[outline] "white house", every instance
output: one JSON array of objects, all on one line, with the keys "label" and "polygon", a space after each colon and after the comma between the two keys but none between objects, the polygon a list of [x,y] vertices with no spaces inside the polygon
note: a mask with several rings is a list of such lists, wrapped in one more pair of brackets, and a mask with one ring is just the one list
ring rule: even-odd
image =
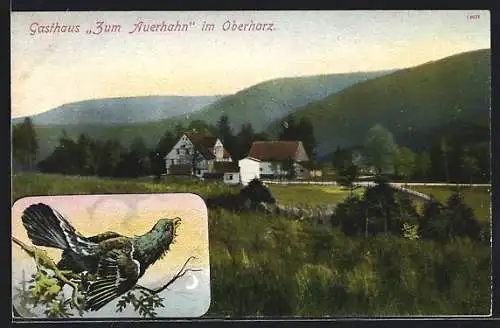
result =
[{"label": "white house", "polygon": [[205,135],[193,132],[186,132],[181,137],[168,154],[164,157],[166,172],[167,174],[194,175],[201,177],[206,173],[212,171],[214,163],[219,162],[232,162],[232,158],[219,139],[213,136]]},{"label": "white house", "polygon": [[304,164],[310,160],[301,141],[254,141],[247,156],[255,159],[260,160],[260,176],[265,177],[272,177],[283,176],[287,174],[287,170],[286,166],[290,160],[295,170],[295,176],[299,179],[308,177],[308,171],[305,167]]},{"label": "white house", "polygon": [[240,180],[241,184],[246,185],[252,180],[256,178],[260,180],[260,169],[261,161],[257,159],[251,157],[247,157],[242,159],[238,161]]}]

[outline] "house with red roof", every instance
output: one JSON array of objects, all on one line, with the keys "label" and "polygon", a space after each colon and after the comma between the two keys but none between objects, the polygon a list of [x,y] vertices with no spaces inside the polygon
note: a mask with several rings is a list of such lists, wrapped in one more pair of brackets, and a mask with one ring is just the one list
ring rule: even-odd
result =
[{"label": "house with red roof", "polygon": [[308,155],[303,145],[302,141],[254,141],[249,151],[248,158],[260,161],[259,169],[261,178],[271,178],[287,176],[288,175],[288,171],[292,166],[295,171],[295,178],[302,179],[308,177],[308,171],[305,165],[309,160]]},{"label": "house with red roof", "polygon": [[[194,175],[200,177],[209,172],[214,172],[215,163],[232,162],[232,159],[229,153],[222,143],[220,139],[214,136],[193,132],[185,132],[171,150],[164,158],[165,162],[166,173],[170,175]],[[230,180],[234,180],[232,175]],[[231,168],[225,168],[226,171]],[[237,168],[235,173],[238,173]]]}]

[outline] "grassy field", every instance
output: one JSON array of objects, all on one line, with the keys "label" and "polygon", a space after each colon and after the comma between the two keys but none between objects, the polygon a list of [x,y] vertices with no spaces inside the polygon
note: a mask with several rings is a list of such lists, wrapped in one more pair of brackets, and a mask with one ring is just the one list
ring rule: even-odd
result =
[{"label": "grassy field", "polygon": [[[13,201],[26,196],[43,194],[44,195],[71,194],[116,193],[182,192],[193,192],[205,197],[219,194],[223,192],[238,192],[238,187],[233,187],[220,183],[207,183],[194,180],[169,178],[159,183],[153,183],[151,178],[144,178],[136,180],[127,180],[107,179],[91,177],[69,177],[57,175],[35,174],[20,174],[13,177]],[[338,203],[348,196],[349,191],[343,188],[325,185],[287,185],[269,184],[269,188],[280,204],[309,207],[317,205]],[[488,187],[462,187],[461,191],[467,204],[472,207],[479,220],[490,220],[491,195]],[[407,186],[409,188],[425,194],[432,195],[442,202],[446,202],[454,191],[451,187],[433,186]],[[353,192],[360,194],[364,193],[364,188],[358,188]]]},{"label": "grassy field", "polygon": [[[328,204],[335,204],[345,199],[349,194],[349,190],[335,186],[323,185],[310,185],[304,184],[288,185],[268,184],[269,188],[280,204],[287,205],[302,206],[306,207],[310,206]],[[358,194],[362,194],[365,188],[357,188],[354,192]]]},{"label": "grassy field", "polygon": [[[382,236],[370,238],[345,236],[339,228],[315,229],[307,224],[282,217],[255,213],[238,214],[221,209],[209,210],[209,224],[211,283],[211,307],[206,317],[291,316],[323,316],[446,315],[488,314],[490,310],[491,290],[491,252],[488,246],[459,238],[444,244],[421,240],[411,240],[394,236]],[[68,177],[52,175],[23,174],[13,176],[13,200],[32,195],[90,194],[95,193],[188,192],[194,192],[206,197],[227,191],[238,192],[238,189],[221,184],[170,180],[160,184],[144,181],[123,181],[107,179]],[[277,198],[283,202],[290,201],[296,196],[305,203],[338,201],[345,195],[325,187],[313,186],[272,186]]]},{"label": "grassy field", "polygon": [[[20,174],[13,177],[13,200],[32,195],[36,195],[41,191],[46,195],[69,194],[118,193],[180,192],[193,192],[205,197],[219,194],[223,192],[238,192],[239,188],[226,185],[222,183],[204,182],[194,180],[175,178],[168,178],[159,183],[153,183],[151,178],[144,178],[133,180],[106,179],[91,177],[70,177],[57,175],[35,174]],[[306,207],[324,204],[334,204],[340,202],[348,196],[349,190],[333,186],[311,185],[285,185],[269,184],[272,193],[281,205],[293,205]],[[361,194],[364,189],[359,187],[355,192]]]},{"label": "grassy field", "polygon": [[[486,187],[461,187],[460,192],[463,194],[464,200],[475,212],[477,219],[484,221],[490,220],[491,216],[490,207],[491,209],[491,199],[490,188]],[[454,189],[452,187],[438,186],[408,186],[408,188],[428,195],[432,195],[442,203],[446,203],[449,197],[454,193]]]},{"label": "grassy field", "polygon": [[184,179],[167,179],[159,183],[153,183],[151,179],[129,180],[108,179],[93,177],[71,177],[58,175],[40,174],[20,174],[13,176],[12,193],[12,201],[28,196],[39,195],[89,194],[110,193],[152,193],[183,192],[196,193],[203,197],[207,197],[213,195],[217,195],[223,192],[238,192],[237,188],[230,187],[222,183],[207,183]]}]

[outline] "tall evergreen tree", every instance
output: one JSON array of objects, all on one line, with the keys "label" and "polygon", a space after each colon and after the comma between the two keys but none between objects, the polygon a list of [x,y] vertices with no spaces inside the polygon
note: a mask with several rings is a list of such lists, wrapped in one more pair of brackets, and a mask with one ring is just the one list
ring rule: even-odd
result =
[{"label": "tall evergreen tree", "polygon": [[219,119],[216,125],[216,129],[217,135],[221,140],[225,148],[231,153],[233,153],[235,147],[234,142],[234,138],[232,130],[230,125],[229,118],[227,115],[222,115]]},{"label": "tall evergreen tree", "polygon": [[178,137],[173,133],[167,130],[159,141],[155,149],[159,156],[165,157],[171,150],[175,144],[178,140]]},{"label": "tall evergreen tree", "polygon": [[80,174],[85,175],[91,175],[95,174],[97,165],[95,155],[92,151],[92,140],[85,134],[80,134],[76,143],[77,153],[77,165],[79,168]]},{"label": "tall evergreen tree", "polygon": [[21,124],[15,125],[12,130],[12,138],[13,156],[16,161],[17,162],[24,167],[28,168],[32,168],[35,163],[39,147],[37,138],[32,121],[30,117],[26,117]]},{"label": "tall evergreen tree", "polygon": [[440,140],[440,149],[443,161],[443,165],[445,174],[445,178],[448,183],[450,181],[449,162],[448,158],[451,148],[450,150],[450,145],[447,137],[443,136],[442,136]]},{"label": "tall evergreen tree", "polygon": [[59,139],[59,144],[48,157],[39,163],[39,168],[42,172],[68,174],[80,174],[79,161],[79,151],[77,143],[67,135],[67,131],[63,130]]},{"label": "tall evergreen tree", "polygon": [[297,134],[298,140],[302,141],[305,149],[311,161],[314,161],[316,158],[316,140],[314,134],[314,128],[312,122],[308,118],[304,117],[300,119],[297,129],[298,133]]},{"label": "tall evergreen tree", "polygon": [[418,179],[423,179],[427,180],[428,178],[429,171],[431,164],[431,159],[428,153],[424,151],[416,156],[415,160],[415,164],[414,177]]},{"label": "tall evergreen tree", "polygon": [[253,142],[257,139],[253,129],[251,123],[245,123],[241,126],[240,130],[236,136],[236,146],[231,155],[233,156],[233,160],[239,160],[247,155]]},{"label": "tall evergreen tree", "polygon": [[125,150],[120,143],[116,140],[108,140],[99,148],[98,161],[98,165],[97,174],[101,176],[114,176],[118,164],[122,158],[122,156],[125,152]]},{"label": "tall evergreen tree", "polygon": [[292,114],[286,118],[282,125],[282,128],[278,136],[279,140],[288,141],[302,141],[304,148],[308,155],[311,161],[314,161],[316,157],[316,142],[314,134],[314,130],[313,126],[311,122],[308,118],[304,117],[297,122],[296,118]]}]

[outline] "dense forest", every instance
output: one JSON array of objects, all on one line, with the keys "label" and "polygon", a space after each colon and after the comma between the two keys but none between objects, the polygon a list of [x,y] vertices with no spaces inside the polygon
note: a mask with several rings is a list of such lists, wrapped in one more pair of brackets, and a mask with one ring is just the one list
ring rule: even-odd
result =
[{"label": "dense forest", "polygon": [[[468,129],[459,125],[444,126],[428,136],[428,147],[422,150],[399,145],[391,131],[379,124],[375,124],[366,134],[364,143],[356,147],[342,148],[338,146],[331,156],[320,158],[316,155],[317,143],[315,139],[314,127],[306,116],[298,120],[291,114],[282,124],[281,130],[275,140],[301,140],[310,159],[308,167],[323,171],[325,180],[328,172],[334,170],[337,181],[356,180],[360,175],[377,173],[386,175],[394,180],[409,181],[438,181],[464,183],[488,183],[490,179],[490,163],[489,142],[484,141],[489,135],[489,131]],[[32,169],[47,173],[58,173],[72,175],[93,175],[107,177],[134,177],[164,174],[164,158],[185,131],[195,131],[219,137],[235,161],[246,156],[253,141],[271,140],[271,136],[261,133],[256,133],[250,123],[245,123],[237,133],[232,129],[228,117],[223,115],[219,119],[216,125],[210,125],[202,121],[193,121],[186,127],[179,124],[173,129],[167,130],[154,148],[148,148],[140,137],[136,137],[128,148],[123,146],[118,139],[100,140],[82,133],[75,141],[63,131],[56,149],[46,158],[36,164],[38,145],[36,133],[30,118],[26,118],[24,122],[13,126],[13,155],[17,168]],[[460,137],[455,137],[460,130]]]}]

